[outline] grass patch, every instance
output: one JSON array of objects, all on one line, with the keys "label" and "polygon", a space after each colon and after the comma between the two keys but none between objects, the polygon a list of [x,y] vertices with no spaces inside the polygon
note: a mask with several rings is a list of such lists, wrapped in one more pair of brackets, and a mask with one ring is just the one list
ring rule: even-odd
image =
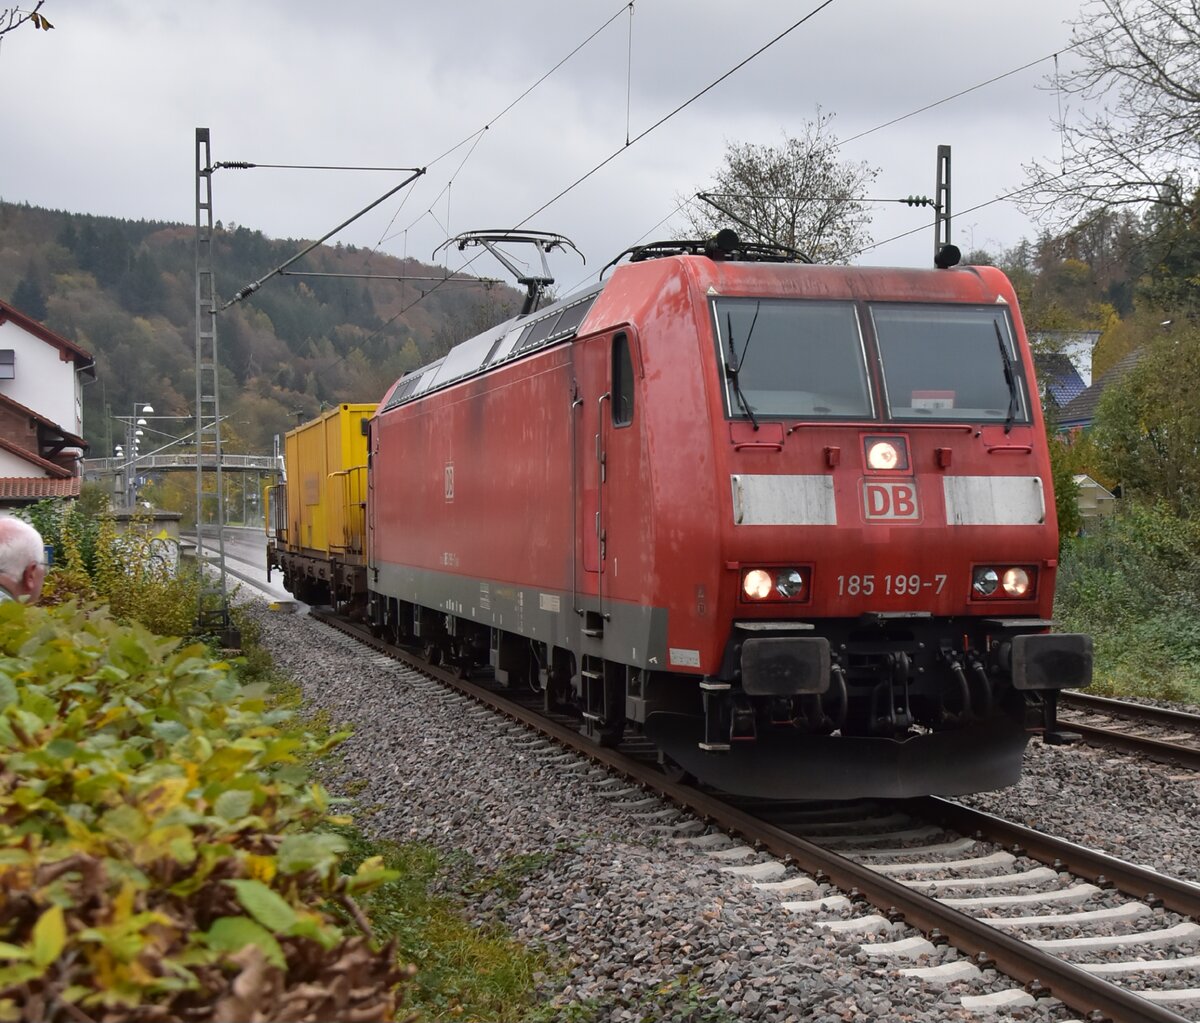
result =
[{"label": "grass patch", "polygon": [[514,856],[504,863],[493,873],[472,878],[463,887],[464,893],[470,897],[483,896],[494,893],[506,901],[515,898],[524,888],[528,879],[548,866],[568,846],[560,845],[552,852],[539,852]]},{"label": "grass patch", "polygon": [[[474,928],[462,915],[462,901],[437,891],[454,869],[437,850],[421,845],[371,840],[352,827],[338,832],[350,844],[343,868],[350,872],[371,856],[381,856],[386,867],[400,872],[397,879],[379,886],[362,903],[379,939],[396,941],[399,959],[417,964],[417,973],[407,993],[406,1004],[424,1020],[492,1020],[502,1023],[531,1020],[537,1007],[537,979],[548,971],[546,955],[520,945],[498,927]],[[494,887],[512,883],[513,874],[506,874]]]}]

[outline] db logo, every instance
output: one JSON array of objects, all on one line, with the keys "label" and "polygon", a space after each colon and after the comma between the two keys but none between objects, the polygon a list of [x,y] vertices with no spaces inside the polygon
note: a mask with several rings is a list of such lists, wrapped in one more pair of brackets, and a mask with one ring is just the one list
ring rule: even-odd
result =
[{"label": "db logo", "polygon": [[915,483],[908,481],[893,481],[863,480],[863,508],[865,520],[916,520],[920,518],[920,513]]}]

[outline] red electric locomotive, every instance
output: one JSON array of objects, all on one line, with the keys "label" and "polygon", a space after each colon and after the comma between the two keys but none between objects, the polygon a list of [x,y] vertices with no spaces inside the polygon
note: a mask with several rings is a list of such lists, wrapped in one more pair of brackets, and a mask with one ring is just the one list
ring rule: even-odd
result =
[{"label": "red electric locomotive", "polygon": [[520,316],[457,346],[444,359],[404,377],[387,392],[370,424],[370,485],[367,508],[369,613],[377,630],[465,668],[490,665],[500,682],[541,691],[547,707],[577,707],[586,732],[603,743],[640,731],[679,769],[732,792],[811,798],[965,793],[1014,783],[1031,730],[1056,739],[1055,694],[1091,682],[1091,639],[1049,631],[1058,545],[1049,457],[1028,346],[1012,286],[996,268],[893,269],[810,265],[724,232],[711,242],[669,242],[637,249],[602,284]]}]

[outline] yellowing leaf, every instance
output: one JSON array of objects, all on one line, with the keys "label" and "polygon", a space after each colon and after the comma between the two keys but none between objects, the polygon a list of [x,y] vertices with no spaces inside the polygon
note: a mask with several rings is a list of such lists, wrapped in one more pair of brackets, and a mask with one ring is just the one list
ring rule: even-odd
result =
[{"label": "yellowing leaf", "polygon": [[45,911],[38,920],[33,929],[33,960],[35,965],[44,968],[57,959],[66,944],[66,928],[64,914],[62,908],[56,905]]},{"label": "yellowing leaf", "polygon": [[184,800],[190,786],[187,778],[183,777],[163,778],[144,796],[141,802],[142,809],[146,816],[153,818],[161,816]]},{"label": "yellowing leaf", "polygon": [[237,775],[254,756],[253,752],[248,750],[225,747],[215,751],[203,766],[206,772],[216,776],[231,777]]},{"label": "yellowing leaf", "polygon": [[277,870],[274,857],[248,854],[242,859],[252,878],[268,883],[276,876]]},{"label": "yellowing leaf", "polygon": [[377,855],[364,860],[359,866],[354,874],[346,879],[346,890],[351,893],[368,890],[388,881],[394,880],[400,876],[399,871],[385,867],[383,857]]}]

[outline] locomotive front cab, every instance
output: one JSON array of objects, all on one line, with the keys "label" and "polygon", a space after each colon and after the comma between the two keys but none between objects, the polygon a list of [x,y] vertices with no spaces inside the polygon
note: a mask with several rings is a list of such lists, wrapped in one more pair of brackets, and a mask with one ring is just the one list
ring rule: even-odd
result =
[{"label": "locomotive front cab", "polygon": [[[672,756],[725,787],[749,791],[772,785],[779,794],[836,796],[967,792],[1015,783],[1030,730],[1058,737],[1053,709],[1059,688],[1087,686],[1091,676],[1091,638],[1049,632],[1058,544],[1048,452],[1027,350],[1011,290],[997,270],[899,271],[822,267],[775,274],[780,286],[757,295],[738,291],[733,273],[709,292],[720,416],[714,416],[729,475],[729,519],[723,554],[728,632],[720,670],[702,683],[703,734],[693,751],[666,740]],[[725,765],[700,764],[703,755],[725,757]],[[792,791],[771,781],[791,775]]]}]

